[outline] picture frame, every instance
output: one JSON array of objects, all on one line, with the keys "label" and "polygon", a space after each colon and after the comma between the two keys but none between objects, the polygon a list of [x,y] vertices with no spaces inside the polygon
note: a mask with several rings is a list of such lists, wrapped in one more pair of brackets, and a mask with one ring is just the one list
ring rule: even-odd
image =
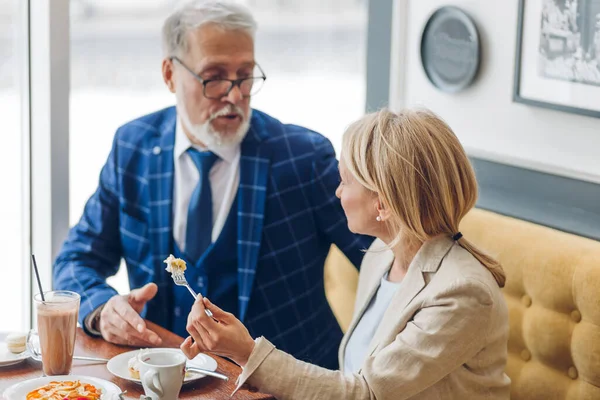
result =
[{"label": "picture frame", "polygon": [[600,0],[519,0],[519,7],[514,77],[513,102],[598,118],[600,117]]}]

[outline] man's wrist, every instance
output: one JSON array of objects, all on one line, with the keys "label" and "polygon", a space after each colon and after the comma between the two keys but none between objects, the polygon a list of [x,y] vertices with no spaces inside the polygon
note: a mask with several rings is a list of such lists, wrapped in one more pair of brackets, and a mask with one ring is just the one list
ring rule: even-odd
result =
[{"label": "man's wrist", "polygon": [[84,320],[85,329],[90,335],[99,337],[102,336],[100,329],[100,321],[101,313],[105,305],[103,304],[88,314]]}]

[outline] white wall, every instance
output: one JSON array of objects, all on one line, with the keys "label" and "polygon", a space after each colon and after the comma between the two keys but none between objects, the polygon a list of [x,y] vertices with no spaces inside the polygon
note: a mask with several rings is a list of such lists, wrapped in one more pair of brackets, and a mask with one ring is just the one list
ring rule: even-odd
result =
[{"label": "white wall", "polygon": [[[470,155],[552,173],[600,183],[600,119],[586,117],[529,106],[512,102],[514,61],[517,35],[518,0],[396,0],[395,27],[393,46],[392,83],[391,105],[395,108],[405,105],[424,105],[441,115],[453,128]],[[442,93],[429,82],[422,68],[419,51],[421,32],[428,18],[437,8],[446,5],[455,5],[466,11],[475,21],[478,27],[482,44],[483,59],[479,75],[473,86],[462,92],[454,95]]]}]

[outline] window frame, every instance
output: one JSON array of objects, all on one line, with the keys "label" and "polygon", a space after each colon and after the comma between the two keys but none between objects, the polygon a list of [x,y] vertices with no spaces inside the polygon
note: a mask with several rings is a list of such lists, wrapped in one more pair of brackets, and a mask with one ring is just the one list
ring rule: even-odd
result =
[{"label": "window frame", "polygon": [[26,93],[29,101],[25,112],[28,116],[28,121],[29,139],[28,170],[30,190],[29,197],[30,214],[29,233],[29,246],[25,246],[27,253],[24,258],[27,272],[29,278],[26,282],[29,288],[26,292],[29,313],[28,318],[30,326],[35,326],[35,317],[33,311],[32,295],[39,291],[35,277],[31,272],[29,259],[32,251],[36,256],[42,286],[45,291],[52,290],[52,264],[69,229],[69,95],[70,80],[69,0],[35,0],[35,7],[31,7],[31,0],[27,4],[28,48],[28,85]]}]

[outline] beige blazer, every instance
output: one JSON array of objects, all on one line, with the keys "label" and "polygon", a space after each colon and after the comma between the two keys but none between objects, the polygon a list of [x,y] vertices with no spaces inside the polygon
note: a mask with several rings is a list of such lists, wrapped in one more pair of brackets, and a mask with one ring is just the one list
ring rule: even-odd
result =
[{"label": "beige blazer", "polygon": [[[361,370],[356,374],[348,376],[341,371],[332,371],[300,361],[277,349],[263,337],[259,339],[238,381],[237,391],[243,383],[247,383],[282,400],[289,399],[423,399],[492,400],[509,399],[510,380],[504,372],[507,356],[508,324],[508,312],[503,296],[491,273],[466,250],[447,237],[431,239],[423,245],[410,265],[406,275],[387,309],[370,345]],[[391,267],[393,256],[390,250],[376,251],[384,248],[383,242],[376,240],[363,259],[359,280],[353,320],[339,348],[339,364],[343,369],[345,349],[350,336],[377,291],[382,277]]]}]

